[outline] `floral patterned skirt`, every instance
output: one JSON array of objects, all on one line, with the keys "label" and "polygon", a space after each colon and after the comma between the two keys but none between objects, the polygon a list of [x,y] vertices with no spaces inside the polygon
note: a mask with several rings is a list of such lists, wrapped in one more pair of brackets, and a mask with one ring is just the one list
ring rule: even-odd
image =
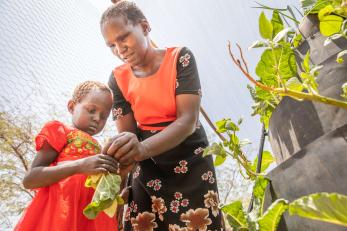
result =
[{"label": "floral patterned skirt", "polygon": [[[124,223],[124,230],[146,231],[155,230],[188,230],[221,230],[221,211],[217,208],[219,203],[215,172],[212,157],[202,157],[203,149],[208,144],[204,129],[201,127],[178,146],[153,158],[138,163],[131,174],[129,183],[132,186],[129,198],[129,203],[125,211]],[[141,136],[143,140],[156,133],[153,131],[141,131]]]}]

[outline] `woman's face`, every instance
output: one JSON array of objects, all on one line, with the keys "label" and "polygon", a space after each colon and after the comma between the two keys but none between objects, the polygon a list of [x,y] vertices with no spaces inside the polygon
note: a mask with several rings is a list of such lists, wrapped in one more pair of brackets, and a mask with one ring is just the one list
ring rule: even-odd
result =
[{"label": "woman's face", "polygon": [[121,59],[123,62],[128,63],[133,67],[141,65],[147,53],[149,46],[149,40],[147,36],[148,35],[149,25],[147,21],[143,20],[135,25],[130,21],[126,22],[123,17],[120,16],[115,18],[110,19],[102,25],[102,34],[108,47],[110,48],[114,55]]}]

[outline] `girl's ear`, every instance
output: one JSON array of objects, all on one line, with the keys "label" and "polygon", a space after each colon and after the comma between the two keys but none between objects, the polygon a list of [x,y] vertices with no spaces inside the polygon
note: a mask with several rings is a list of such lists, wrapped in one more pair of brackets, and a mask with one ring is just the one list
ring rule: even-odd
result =
[{"label": "girl's ear", "polygon": [[68,111],[72,114],[74,110],[75,104],[72,100],[69,100],[67,105]]}]

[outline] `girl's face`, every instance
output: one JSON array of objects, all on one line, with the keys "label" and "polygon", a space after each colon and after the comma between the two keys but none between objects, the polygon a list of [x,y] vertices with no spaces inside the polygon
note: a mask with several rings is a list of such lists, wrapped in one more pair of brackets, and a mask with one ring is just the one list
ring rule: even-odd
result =
[{"label": "girl's face", "polygon": [[80,102],[76,103],[70,100],[68,104],[69,111],[72,115],[72,120],[74,127],[87,133],[91,135],[94,135],[100,132],[104,127],[111,110],[112,104],[112,97],[110,93],[106,91],[102,91],[97,89],[92,90],[86,95],[82,98]]},{"label": "girl's face", "polygon": [[149,25],[147,21],[143,20],[135,25],[131,21],[125,22],[124,18],[120,16],[120,17],[113,18],[105,22],[102,26],[102,33],[106,43],[113,53],[115,55],[123,61],[123,62],[128,63],[133,67],[140,66],[144,60],[150,45],[149,40],[147,36],[149,31]]}]

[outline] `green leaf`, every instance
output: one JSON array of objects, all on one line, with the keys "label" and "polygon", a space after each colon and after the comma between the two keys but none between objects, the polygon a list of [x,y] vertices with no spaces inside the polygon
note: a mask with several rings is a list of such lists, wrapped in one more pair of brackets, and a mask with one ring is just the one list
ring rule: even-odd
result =
[{"label": "green leaf", "polygon": [[263,215],[259,218],[258,222],[260,230],[261,231],[276,231],[280,220],[282,215],[288,208],[288,201],[287,201],[283,199],[277,199],[276,201],[271,204],[271,205]]},{"label": "green leaf", "polygon": [[263,11],[260,15],[259,20],[259,31],[261,36],[265,39],[272,39],[273,29],[273,27],[271,23],[267,18],[264,13]]},{"label": "green leaf", "polygon": [[313,76],[307,73],[303,72],[301,74],[300,72],[300,77],[303,79],[305,88],[307,87],[311,87],[313,90],[318,91],[318,85]]},{"label": "green leaf", "polygon": [[262,176],[258,176],[256,179],[255,184],[253,188],[253,193],[254,197],[260,199],[262,201],[264,198],[265,190],[270,180]]},{"label": "green leaf", "polygon": [[119,175],[113,174],[103,174],[98,182],[97,186],[96,188],[91,202],[84,208],[83,213],[87,218],[91,219],[95,219],[99,212],[108,208],[112,206],[113,202],[116,198],[120,190],[121,178]]},{"label": "green leaf", "polygon": [[219,166],[225,162],[226,158],[226,156],[217,155],[214,161],[214,166]]},{"label": "green leaf", "polygon": [[233,229],[234,230],[238,230],[243,227],[245,228],[247,227],[246,218],[241,201],[236,201],[222,207],[221,209],[227,216],[227,220],[229,224]]},{"label": "green leaf", "polygon": [[339,16],[335,15],[327,15],[329,16],[325,16],[320,20],[320,24],[319,25],[321,34],[325,36],[330,36],[332,35],[340,32],[342,23],[343,22],[343,18]]},{"label": "green leaf", "polygon": [[281,31],[284,29],[283,22],[281,18],[278,10],[274,10],[272,16],[271,23],[273,28],[273,32],[272,37],[273,38]]},{"label": "green leaf", "polygon": [[347,99],[347,82],[342,85],[343,94],[341,95],[342,97]]},{"label": "green leaf", "polygon": [[86,180],[85,183],[85,187],[91,187],[95,189],[96,189],[98,183],[102,176],[102,174],[95,174],[93,175],[89,175]]},{"label": "green leaf", "polygon": [[294,47],[295,48],[299,46],[302,40],[302,35],[299,33],[297,34],[296,35],[293,39],[292,43]]},{"label": "green leaf", "polygon": [[239,138],[236,136],[238,135],[232,134],[230,136],[231,145],[232,144],[236,146],[239,145]]},{"label": "green leaf", "polygon": [[347,227],[347,196],[335,193],[318,193],[305,196],[300,198],[296,200],[289,204],[289,213],[292,215],[297,215],[303,217],[327,222]]},{"label": "green leaf", "polygon": [[347,55],[347,50],[344,50],[338,53],[336,61],[340,64],[342,64],[344,61],[343,57],[346,55]]},{"label": "green leaf", "polygon": [[215,123],[217,127],[217,131],[220,133],[222,133],[226,132],[226,130],[225,126],[227,121],[226,119],[221,119],[223,120],[218,121]]},{"label": "green leaf", "polygon": [[[275,160],[274,158],[269,151],[264,151],[262,155],[261,171],[260,171],[261,173],[265,171],[274,161]],[[258,161],[258,157],[257,156],[253,162],[251,169],[254,172],[256,172],[257,165]]]},{"label": "green leaf", "polygon": [[252,43],[252,45],[247,49],[258,48],[262,47],[266,47],[269,45],[265,42],[261,41],[256,41]]},{"label": "green leaf", "polygon": [[312,67],[309,73],[311,76],[315,77],[319,75],[319,69],[320,71],[323,67],[323,65],[316,65],[318,66],[314,66],[313,69]]},{"label": "green leaf", "polygon": [[240,147],[244,147],[245,146],[252,143],[251,141],[247,139],[244,139],[239,142]]},{"label": "green leaf", "polygon": [[310,71],[310,51],[307,51],[307,52],[304,59],[302,63],[302,67],[306,73],[309,73]]},{"label": "green leaf", "polygon": [[312,14],[318,13],[320,9],[324,8],[327,5],[331,4],[332,1],[326,0],[300,0],[301,2],[302,7],[304,10],[305,15],[309,13]]},{"label": "green leaf", "polygon": [[318,17],[320,21],[324,19],[323,18],[329,15],[336,10],[334,8],[332,5],[328,5],[326,6],[319,11],[318,16]]},{"label": "green leaf", "polygon": [[287,88],[291,90],[301,92],[304,88],[303,84],[299,80],[297,77],[293,77],[291,78],[287,81],[285,85],[286,87]]},{"label": "green leaf", "polygon": [[225,128],[228,130],[235,131],[239,131],[239,127],[233,122],[230,120],[229,119],[226,123]]},{"label": "green leaf", "polygon": [[286,28],[277,33],[278,34],[274,37],[273,42],[277,43],[281,41],[282,39],[286,37],[289,32],[293,32],[293,28],[289,27],[287,28]]},{"label": "green leaf", "polygon": [[271,86],[278,87],[277,75],[280,75],[283,81],[285,81],[290,78],[297,75],[297,70],[295,57],[289,43],[287,43],[278,48],[276,48],[272,51],[271,49],[266,49],[261,56],[261,59],[257,65],[256,69],[256,73],[260,78],[261,82],[266,85]]},{"label": "green leaf", "polygon": [[215,155],[219,156],[226,157],[226,153],[222,145],[215,142],[213,144],[205,148],[203,153],[203,157],[207,156],[208,155]]}]

